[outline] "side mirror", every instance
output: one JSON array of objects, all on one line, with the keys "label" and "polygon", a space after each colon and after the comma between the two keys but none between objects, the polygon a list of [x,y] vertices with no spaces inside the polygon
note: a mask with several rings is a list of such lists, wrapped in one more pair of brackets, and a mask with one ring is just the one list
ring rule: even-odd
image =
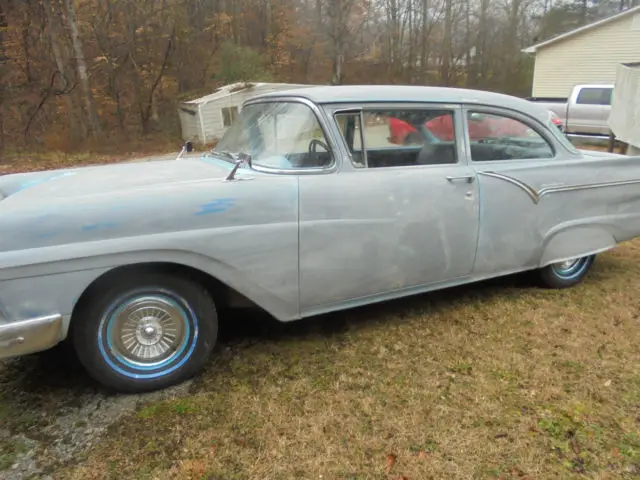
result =
[{"label": "side mirror", "polygon": [[176,158],[176,160],[177,160],[181,159],[185,152],[189,152],[193,151],[193,145],[191,141],[188,141],[183,144],[181,149]]}]

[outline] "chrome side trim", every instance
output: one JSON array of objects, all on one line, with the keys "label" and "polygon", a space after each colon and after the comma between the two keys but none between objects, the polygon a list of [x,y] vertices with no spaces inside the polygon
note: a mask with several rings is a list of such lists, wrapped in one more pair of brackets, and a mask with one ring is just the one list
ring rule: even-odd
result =
[{"label": "chrome side trim", "polygon": [[588,184],[578,185],[556,185],[547,187],[537,190],[525,183],[512,177],[494,172],[488,171],[480,171],[478,174],[502,180],[515,185],[525,191],[532,200],[534,204],[538,204],[544,196],[555,193],[602,188],[610,187],[640,184],[640,179],[626,180]]},{"label": "chrome side trim", "polygon": [[520,188],[526,192],[535,204],[539,203],[541,197],[537,191],[525,183],[511,177],[497,173],[488,171],[479,171],[478,174],[502,180],[510,183]]},{"label": "chrome side trim", "polygon": [[54,346],[61,341],[62,333],[62,315],[56,314],[7,323],[0,324],[0,358],[6,358],[29,354],[45,350]]}]

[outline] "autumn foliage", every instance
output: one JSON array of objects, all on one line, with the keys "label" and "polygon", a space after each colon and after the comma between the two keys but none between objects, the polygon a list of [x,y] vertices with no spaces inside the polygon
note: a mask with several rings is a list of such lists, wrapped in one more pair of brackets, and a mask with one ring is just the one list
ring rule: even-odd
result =
[{"label": "autumn foliage", "polygon": [[[178,100],[211,92],[216,87],[227,82],[265,80],[313,84],[378,83],[457,85],[524,95],[529,94],[532,61],[520,51],[542,35],[548,36],[590,19],[594,14],[584,2],[577,2],[579,15],[565,5],[557,6],[546,0],[365,0],[0,0],[0,153],[26,147],[68,151],[89,146],[116,147],[144,138],[180,140],[176,108]],[[598,2],[598,6],[613,4],[618,2]]]}]

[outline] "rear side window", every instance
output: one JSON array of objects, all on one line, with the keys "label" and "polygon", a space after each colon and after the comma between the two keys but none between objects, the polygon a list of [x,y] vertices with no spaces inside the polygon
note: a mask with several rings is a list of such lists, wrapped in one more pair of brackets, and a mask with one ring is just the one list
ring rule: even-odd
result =
[{"label": "rear side window", "polygon": [[550,158],[554,157],[554,151],[550,144],[535,130],[528,125],[516,119],[506,116],[476,111],[469,111],[467,117],[467,125],[472,161],[494,161]]},{"label": "rear side window", "polygon": [[580,104],[591,105],[611,105],[612,88],[596,88],[593,87],[589,88],[582,88],[579,93],[577,98],[576,103]]}]

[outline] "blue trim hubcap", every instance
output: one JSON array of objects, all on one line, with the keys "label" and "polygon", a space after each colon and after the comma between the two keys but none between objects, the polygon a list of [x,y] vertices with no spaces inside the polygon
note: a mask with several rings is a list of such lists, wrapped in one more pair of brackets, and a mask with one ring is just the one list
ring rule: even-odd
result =
[{"label": "blue trim hubcap", "polygon": [[585,257],[552,264],[552,271],[559,277],[566,280],[572,280],[578,278],[585,271],[589,264],[589,257]]},{"label": "blue trim hubcap", "polygon": [[101,319],[98,342],[101,355],[111,368],[121,374],[132,378],[143,379],[157,378],[168,374],[180,367],[190,358],[196,346],[198,334],[196,316],[185,301],[171,292],[155,292],[145,293],[141,292],[113,302]]}]

